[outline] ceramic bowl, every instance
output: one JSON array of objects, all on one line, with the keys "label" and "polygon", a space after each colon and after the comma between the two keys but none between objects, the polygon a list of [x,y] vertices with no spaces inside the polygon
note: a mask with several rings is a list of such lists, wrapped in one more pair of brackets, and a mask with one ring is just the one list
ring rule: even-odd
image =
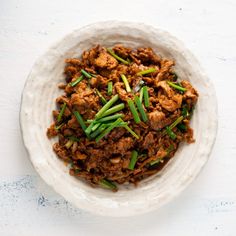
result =
[{"label": "ceramic bowl", "polygon": [[[113,21],[96,23],[74,31],[55,44],[42,56],[35,63],[26,82],[22,97],[21,112],[20,117],[23,139],[31,160],[36,170],[45,181],[49,185],[66,199],[77,207],[96,214],[116,217],[143,214],[157,209],[171,200],[187,187],[196,177],[207,161],[213,146],[217,129],[217,103],[214,88],[197,61],[190,51],[178,40],[167,32],[143,24]],[[136,187],[130,184],[120,186],[119,191],[115,193],[99,188],[93,188],[84,182],[69,175],[68,168],[55,154],[52,149],[52,145],[56,140],[49,140],[46,135],[46,130],[52,122],[52,110],[56,107],[55,100],[63,91],[58,89],[57,84],[64,81],[63,71],[65,58],[77,57],[81,56],[82,52],[97,44],[108,47],[120,43],[132,47],[147,46],[153,48],[156,53],[168,58],[173,58],[176,62],[175,69],[180,78],[189,80],[198,91],[200,96],[191,123],[194,130],[194,135],[196,142],[190,145],[181,145],[175,155],[161,171],[155,175],[144,180]]]}]

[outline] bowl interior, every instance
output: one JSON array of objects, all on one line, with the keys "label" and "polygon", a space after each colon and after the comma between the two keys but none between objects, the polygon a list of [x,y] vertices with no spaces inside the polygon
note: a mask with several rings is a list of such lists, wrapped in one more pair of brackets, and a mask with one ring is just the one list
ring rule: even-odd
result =
[{"label": "bowl interior", "polygon": [[[21,123],[24,141],[32,162],[36,169],[46,182],[67,199],[79,207],[97,214],[115,216],[124,216],[144,213],[156,209],[171,199],[189,184],[197,175],[207,160],[215,138],[217,122],[215,93],[211,84],[202,71],[197,61],[187,49],[176,39],[167,33],[148,26],[132,23],[104,22],[89,26],[73,32],[54,46],[35,63],[26,83],[22,99],[21,116]],[[98,44],[108,47],[118,43],[135,48],[140,46],[151,47],[157,53],[164,57],[174,59],[176,63],[175,69],[181,79],[189,80],[199,92],[199,98],[191,124],[196,142],[190,145],[182,144],[176,154],[160,172],[155,175],[140,182],[138,187],[129,184],[120,186],[117,193],[98,188],[93,188],[68,174],[68,169],[63,162],[59,160],[52,150],[52,145],[56,140],[48,140],[46,136],[46,130],[52,122],[52,111],[55,107],[55,99],[63,92],[57,88],[57,84],[64,81],[63,71],[65,66],[64,59],[74,57],[80,57],[83,51]]]}]

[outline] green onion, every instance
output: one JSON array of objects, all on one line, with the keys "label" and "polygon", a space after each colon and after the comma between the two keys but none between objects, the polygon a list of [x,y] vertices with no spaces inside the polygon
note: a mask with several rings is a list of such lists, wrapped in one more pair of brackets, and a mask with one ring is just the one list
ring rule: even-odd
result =
[{"label": "green onion", "polygon": [[145,122],[149,119],[148,118],[143,107],[142,102],[141,104],[140,100],[138,96],[136,96],[135,95],[134,100],[139,111],[141,115],[143,121]]},{"label": "green onion", "polygon": [[184,118],[185,117],[182,116],[178,117],[170,126],[169,125],[170,129],[172,129],[181,122]]},{"label": "green onion", "polygon": [[101,126],[95,130],[95,131],[90,134],[90,137],[93,138],[94,138],[98,135],[104,130],[105,130],[107,126],[105,124],[101,124]]},{"label": "green onion", "polygon": [[121,74],[121,77],[125,85],[126,89],[127,92],[131,92],[131,89],[128,81],[125,75],[123,74]]},{"label": "green onion", "polygon": [[137,139],[139,139],[139,137],[127,124],[122,126],[129,132]]},{"label": "green onion", "polygon": [[82,117],[78,111],[74,111],[74,114],[78,122],[83,130],[85,131],[87,128],[84,121]]},{"label": "green onion", "polygon": [[112,95],[113,86],[113,82],[111,81],[109,82],[108,83],[108,94],[109,96]]},{"label": "green onion", "polygon": [[188,117],[189,115],[189,114],[188,110],[186,106],[183,106],[182,111],[183,112],[181,112],[184,117]]},{"label": "green onion", "polygon": [[140,91],[140,95],[139,98],[141,103],[142,103],[143,97],[143,86]]},{"label": "green onion", "polygon": [[149,100],[148,87],[146,86],[143,87],[144,102],[145,107],[149,107]]},{"label": "green onion", "polygon": [[151,162],[150,161],[150,166],[152,166],[160,162],[163,162],[163,159],[159,158],[158,159]]},{"label": "green onion", "polygon": [[101,93],[96,89],[95,90],[97,94],[101,100],[101,101],[104,106],[107,102],[107,101]]},{"label": "green onion", "polygon": [[100,140],[106,135],[114,128],[118,125],[120,125],[118,124],[122,122],[122,121],[119,117],[116,121],[111,124],[112,125],[108,127],[94,140],[97,142]]},{"label": "green onion", "polygon": [[169,155],[171,151],[172,152],[174,149],[174,145],[172,144],[167,148],[166,152],[167,150],[167,155]]},{"label": "green onion", "polygon": [[99,123],[95,124],[92,128],[93,133],[94,131],[102,124]]},{"label": "green onion", "polygon": [[175,140],[176,138],[176,134],[172,131],[170,127],[167,126],[166,129],[166,131],[169,136],[172,140]]},{"label": "green onion", "polygon": [[127,102],[131,112],[133,116],[134,120],[136,123],[140,123],[141,121],[138,113],[133,101],[130,99],[129,98]]},{"label": "green onion", "polygon": [[92,129],[95,124],[94,120],[85,130],[86,135],[89,135],[91,133]]},{"label": "green onion", "polygon": [[92,75],[83,69],[81,69],[81,72],[86,78],[91,79],[92,77]]},{"label": "green onion", "polygon": [[137,75],[139,76],[148,74],[154,72],[158,71],[157,70],[156,68],[149,68],[149,69],[141,71],[136,74]]},{"label": "green onion", "polygon": [[105,179],[104,179],[99,182],[100,186],[104,188],[113,190],[117,190],[117,186],[112,182]]},{"label": "green onion", "polygon": [[177,125],[177,128],[182,132],[186,132],[187,130],[187,126],[185,124],[181,123]]},{"label": "green onion", "polygon": [[66,104],[64,101],[64,104],[63,104],[59,114],[57,118],[57,121],[60,122],[64,113],[64,112],[66,108]]},{"label": "green onion", "polygon": [[115,106],[114,106],[106,111],[104,113],[102,116],[103,117],[107,116],[114,113],[119,111],[123,109],[124,109],[125,105],[126,104],[122,103],[120,104],[119,104]]},{"label": "green onion", "polygon": [[[123,121],[118,125],[116,126],[119,127],[123,127],[127,125],[127,123]],[[114,122],[110,122],[108,123],[104,123],[105,126],[108,127]]]},{"label": "green onion", "polygon": [[119,98],[118,94],[117,94],[111,98],[99,111],[95,116],[97,119],[101,118],[106,111],[116,102]]},{"label": "green onion", "polygon": [[112,120],[123,117],[125,115],[121,114],[115,114],[113,115],[104,117],[100,119],[96,120],[95,119],[95,123],[100,123]]},{"label": "green onion", "polygon": [[111,55],[116,59],[124,64],[128,65],[130,63],[124,59],[120,57],[116,54],[115,53],[112,49],[108,48],[107,49],[108,53]]},{"label": "green onion", "polygon": [[59,130],[64,124],[65,123],[60,124],[59,126],[55,126],[55,130]]},{"label": "green onion", "polygon": [[66,138],[68,138],[68,139],[76,142],[80,141],[80,139],[74,136],[70,136]]},{"label": "green onion", "polygon": [[69,139],[65,145],[68,150],[72,145],[74,141],[70,140]]},{"label": "green onion", "polygon": [[80,77],[79,77],[74,81],[69,84],[73,87],[77,85],[78,83],[82,81],[84,77],[83,76],[82,74]]},{"label": "green onion", "polygon": [[95,120],[89,119],[85,121],[90,124],[91,123]]},{"label": "green onion", "polygon": [[130,162],[128,168],[128,169],[133,170],[138,159],[138,152],[135,150],[133,150],[131,154],[131,157]]},{"label": "green onion", "polygon": [[167,80],[168,85],[169,85],[174,88],[181,91],[185,92],[187,89],[172,82],[168,81]]}]

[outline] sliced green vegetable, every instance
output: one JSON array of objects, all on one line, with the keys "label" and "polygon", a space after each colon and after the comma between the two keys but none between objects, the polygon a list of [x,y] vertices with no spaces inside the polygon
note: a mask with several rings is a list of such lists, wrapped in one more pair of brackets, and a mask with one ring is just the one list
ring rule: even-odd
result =
[{"label": "sliced green vegetable", "polygon": [[92,129],[95,124],[95,122],[94,122],[90,123],[90,124],[85,130],[85,132],[88,136],[92,131]]},{"label": "sliced green vegetable", "polygon": [[117,190],[117,186],[112,182],[105,179],[104,179],[99,182],[100,186],[104,188],[114,190],[112,191]]},{"label": "sliced green vegetable", "polygon": [[125,85],[126,89],[127,92],[131,92],[131,89],[128,81],[125,75],[123,74],[121,74],[121,77]]},{"label": "sliced green vegetable", "polygon": [[185,124],[181,123],[177,125],[177,128],[182,132],[186,132],[187,130],[187,126]]},{"label": "sliced green vegetable", "polygon": [[68,139],[73,141],[76,142],[80,141],[80,139],[75,136],[71,136],[67,137]]},{"label": "sliced green vegetable", "polygon": [[66,108],[66,103],[64,102],[61,109],[59,114],[57,118],[57,121],[60,122],[64,113],[64,112]]},{"label": "sliced green vegetable", "polygon": [[189,115],[189,113],[186,105],[184,105],[181,112],[184,117],[188,117]]},{"label": "sliced green vegetable", "polygon": [[139,97],[141,104],[143,100],[143,86],[140,90],[140,95]]},{"label": "sliced green vegetable", "polygon": [[160,162],[163,162],[163,159],[159,158],[158,159],[153,161],[149,163],[150,165],[151,166],[152,166]]},{"label": "sliced green vegetable", "polygon": [[134,120],[136,123],[140,123],[141,121],[138,113],[133,101],[130,99],[129,98],[127,102],[131,112],[133,116]]},{"label": "sliced green vegetable", "polygon": [[95,124],[92,128],[93,133],[94,131],[102,124],[99,123]]},{"label": "sliced green vegetable", "polygon": [[111,98],[99,111],[95,116],[97,120],[98,119],[101,118],[106,111],[116,102],[119,98],[118,94],[117,94]]},{"label": "sliced green vegetable", "polygon": [[142,120],[145,122],[149,119],[148,118],[143,107],[142,103],[140,101],[139,97],[135,95],[134,100],[139,111],[141,115]]},{"label": "sliced green vegetable", "polygon": [[119,111],[123,109],[124,109],[125,105],[126,104],[123,103],[119,104],[115,106],[112,107],[106,111],[105,110],[104,114],[101,116],[104,117]]},{"label": "sliced green vegetable", "polygon": [[129,132],[137,139],[139,139],[139,137],[127,124],[122,126]]},{"label": "sliced green vegetable", "polygon": [[75,86],[82,81],[84,77],[83,76],[82,74],[80,77],[79,77],[74,81],[69,84],[73,87]]},{"label": "sliced green vegetable", "polygon": [[138,159],[138,152],[135,150],[133,150],[131,154],[131,157],[130,162],[128,168],[128,169],[133,170]]},{"label": "sliced green vegetable", "polygon": [[124,116],[123,114],[115,114],[113,115],[104,117],[100,119],[95,120],[94,122],[97,123],[102,123],[107,121],[114,120],[118,118],[120,118]]},{"label": "sliced green vegetable", "polygon": [[155,72],[158,70],[155,68],[149,68],[149,69],[138,72],[136,75],[140,76]]},{"label": "sliced green vegetable", "polygon": [[101,124],[101,126],[95,130],[95,131],[90,134],[90,137],[93,138],[94,138],[99,135],[102,131],[106,129],[107,126],[105,124]]},{"label": "sliced green vegetable", "polygon": [[95,141],[97,142],[103,138],[105,136],[113,129],[118,126],[120,122],[121,124],[122,120],[119,118],[108,127],[98,136],[96,137]]},{"label": "sliced green vegetable", "polygon": [[109,96],[112,95],[113,86],[113,82],[111,81],[109,81],[108,84],[108,94]]},{"label": "sliced green vegetable", "polygon": [[65,145],[68,150],[72,145],[73,145],[74,141],[70,140],[69,139]]},{"label": "sliced green vegetable", "polygon": [[187,89],[181,86],[169,81],[166,82],[172,87],[178,90],[185,92]]},{"label": "sliced green vegetable", "polygon": [[146,86],[144,86],[143,89],[144,103],[145,107],[149,107],[149,100],[148,87]]},{"label": "sliced green vegetable", "polygon": [[92,77],[92,75],[83,69],[81,69],[81,72],[86,78],[91,79]]},{"label": "sliced green vegetable", "polygon": [[74,114],[77,120],[81,127],[84,131],[87,129],[87,126],[86,126],[84,121],[82,117],[78,111],[74,111]]},{"label": "sliced green vegetable", "polygon": [[107,102],[107,101],[104,97],[99,91],[100,90],[95,89],[95,90],[101,101],[104,106]]},{"label": "sliced green vegetable", "polygon": [[166,129],[166,131],[169,136],[172,140],[175,140],[176,138],[176,134],[170,129],[171,128],[167,126]]},{"label": "sliced green vegetable", "polygon": [[60,124],[59,126],[55,126],[55,130],[59,130],[64,124],[65,123]]},{"label": "sliced green vegetable", "polygon": [[116,59],[124,64],[128,65],[130,63],[128,61],[122,58],[116,54],[115,53],[112,49],[108,48],[107,49],[108,53],[111,55]]},{"label": "sliced green vegetable", "polygon": [[170,129],[172,129],[180,123],[184,118],[185,117],[182,116],[178,117],[170,126],[169,125]]}]

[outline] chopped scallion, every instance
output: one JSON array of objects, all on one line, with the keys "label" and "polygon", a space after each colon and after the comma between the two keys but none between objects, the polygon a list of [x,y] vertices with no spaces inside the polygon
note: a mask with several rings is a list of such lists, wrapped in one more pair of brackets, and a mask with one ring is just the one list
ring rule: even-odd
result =
[{"label": "chopped scallion", "polygon": [[112,189],[110,190],[116,191],[117,190],[117,186],[112,182],[105,179],[104,179],[99,182],[100,186],[107,189]]},{"label": "chopped scallion", "polygon": [[143,121],[145,122],[149,119],[148,118],[143,107],[142,102],[141,104],[140,100],[138,96],[136,96],[135,95],[134,100],[139,111],[141,115]]},{"label": "chopped scallion", "polygon": [[174,88],[181,91],[185,92],[187,89],[181,86],[169,81],[167,81],[168,85],[169,85]]},{"label": "chopped scallion", "polygon": [[136,123],[140,123],[141,121],[138,113],[133,101],[130,99],[129,98],[127,102],[131,112],[133,116],[134,120]]},{"label": "chopped scallion", "polygon": [[107,49],[108,53],[114,57],[116,59],[124,64],[128,65],[130,63],[128,61],[120,57],[116,54],[115,53],[112,49],[108,48]]},{"label": "chopped scallion", "polygon": [[112,95],[113,86],[113,82],[111,81],[109,81],[108,84],[108,94],[109,96]]},{"label": "chopped scallion", "polygon": [[107,116],[114,113],[119,111],[123,109],[124,109],[125,106],[124,103],[120,103],[122,104],[119,104],[115,106],[112,107],[106,111],[104,113],[102,116],[103,117]]},{"label": "chopped scallion", "polygon": [[60,122],[64,113],[64,112],[66,108],[66,104],[64,101],[64,104],[63,104],[59,114],[57,118],[57,121]]},{"label": "chopped scallion", "polygon": [[113,129],[123,121],[119,118],[108,127],[98,136],[97,137],[95,140],[97,142],[103,138],[105,136]]},{"label": "chopped scallion", "polygon": [[148,87],[146,86],[144,86],[143,89],[144,103],[145,107],[149,107],[149,100]]},{"label": "chopped scallion", "polygon": [[78,83],[82,81],[84,77],[83,76],[82,74],[80,77],[79,77],[74,81],[69,84],[73,87],[77,85]]},{"label": "chopped scallion", "polygon": [[92,75],[83,69],[81,69],[81,72],[86,78],[91,79],[92,77]]},{"label": "chopped scallion", "polygon": [[166,131],[169,136],[172,140],[175,140],[176,138],[176,134],[170,129],[171,128],[167,126],[166,129]]},{"label": "chopped scallion", "polygon": [[142,103],[143,97],[143,86],[140,90],[140,94],[139,98],[141,103]]},{"label": "chopped scallion", "polygon": [[121,74],[121,77],[125,85],[126,89],[127,92],[131,92],[131,89],[128,81],[125,75],[123,74]]},{"label": "chopped scallion", "polygon": [[84,121],[82,117],[78,111],[74,111],[74,114],[77,120],[81,127],[84,131],[87,129],[87,126],[86,126]]},{"label": "chopped scallion", "polygon": [[95,90],[101,101],[104,106],[107,102],[107,101],[101,93],[96,89],[97,90]]},{"label": "chopped scallion", "polygon": [[130,162],[128,168],[128,169],[133,170],[138,159],[138,152],[135,150],[133,150],[131,154],[131,157]]},{"label": "chopped scallion", "polygon": [[65,145],[68,150],[72,145],[74,141],[70,140],[69,139]]},{"label": "chopped scallion", "polygon": [[100,119],[95,120],[94,123],[102,123],[107,121],[114,120],[118,118],[120,118],[124,116],[123,114],[118,114],[120,113],[109,116],[104,117]]},{"label": "chopped scallion", "polygon": [[143,75],[144,75],[155,72],[158,70],[155,68],[149,68],[149,69],[138,72],[136,75],[140,76]]},{"label": "chopped scallion", "polygon": [[95,116],[97,120],[98,119],[101,118],[106,111],[116,102],[119,98],[118,94],[117,94],[111,98],[99,111]]}]

